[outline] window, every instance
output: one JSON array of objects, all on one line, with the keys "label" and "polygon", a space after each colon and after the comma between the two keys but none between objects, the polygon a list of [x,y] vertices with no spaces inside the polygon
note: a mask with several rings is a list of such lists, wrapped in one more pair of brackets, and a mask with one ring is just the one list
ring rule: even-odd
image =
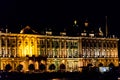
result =
[{"label": "window", "polygon": [[29,45],[28,44],[28,42],[25,42],[25,46]]},{"label": "window", "polygon": [[85,42],[84,43],[83,41],[82,46],[85,47]]},{"label": "window", "polygon": [[40,44],[40,40],[37,40],[37,44]]},{"label": "window", "polygon": [[40,40],[40,42],[41,48],[45,47],[45,40]]},{"label": "window", "polygon": [[76,42],[74,42],[74,48],[78,48],[78,43]]},{"label": "window", "polygon": [[6,54],[5,53],[5,49],[2,49],[2,55]]},{"label": "window", "polygon": [[68,48],[69,44],[70,43],[66,42],[66,48]]},{"label": "window", "polygon": [[54,47],[57,48],[59,47],[59,42],[57,41],[54,42]]},{"label": "window", "polygon": [[12,53],[11,51],[12,56],[15,55],[15,49],[12,49]]},{"label": "window", "polygon": [[86,43],[86,47],[89,47],[89,43]]},{"label": "window", "polygon": [[101,43],[98,43],[98,46],[101,47]]},{"label": "window", "polygon": [[61,48],[64,48],[64,42],[62,40],[61,44]]},{"label": "window", "polygon": [[21,44],[21,40],[18,41],[18,46],[22,45]]},{"label": "window", "polygon": [[50,40],[47,40],[47,48],[50,48]]},{"label": "window", "polygon": [[37,42],[37,46],[39,49],[40,45],[40,40],[38,38]]},{"label": "window", "polygon": [[2,38],[2,47],[6,46],[5,45],[5,38]]},{"label": "window", "polygon": [[10,46],[12,43],[11,44],[12,40],[8,39],[7,40],[7,46],[10,47]]},{"label": "window", "polygon": [[96,46],[97,48],[97,44],[95,43],[93,43],[95,48]]},{"label": "window", "polygon": [[114,44],[114,48],[116,48],[117,47],[115,42]]},{"label": "window", "polygon": [[103,47],[106,47],[106,43],[103,43]]},{"label": "window", "polygon": [[31,46],[34,46],[34,39],[31,39]]},{"label": "window", "polygon": [[72,44],[71,46],[72,43],[69,41],[67,41],[66,44],[66,48],[71,48]]},{"label": "window", "polygon": [[35,45],[33,44],[35,43],[31,42],[31,46]]}]

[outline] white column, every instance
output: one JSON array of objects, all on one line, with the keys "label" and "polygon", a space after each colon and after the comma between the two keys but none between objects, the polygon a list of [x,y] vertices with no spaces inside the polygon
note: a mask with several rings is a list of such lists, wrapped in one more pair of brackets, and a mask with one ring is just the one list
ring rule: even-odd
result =
[{"label": "white column", "polygon": [[[2,54],[2,50],[1,45],[2,47],[1,40],[1,35],[0,36],[0,71],[1,69],[1,61],[2,63],[1,58]],[[1,34],[1,30],[0,33]]]},{"label": "white column", "polygon": [[8,45],[7,41],[8,37],[6,35],[5,40],[5,56],[8,56],[8,49],[7,51],[8,48],[7,43]]},{"label": "white column", "polygon": [[67,51],[66,44],[66,42],[68,41],[64,40],[64,48],[63,48],[66,55],[67,56],[69,57],[69,52]]},{"label": "white column", "polygon": [[23,52],[25,52],[25,36],[22,36],[22,44],[21,42],[22,46],[22,56],[21,57],[27,56],[25,55],[27,54]]},{"label": "white column", "polygon": [[118,42],[116,42],[116,46],[115,57],[118,57]]},{"label": "white column", "polygon": [[82,56],[80,57],[83,57],[82,45],[82,40],[81,37],[78,43],[78,54]]}]

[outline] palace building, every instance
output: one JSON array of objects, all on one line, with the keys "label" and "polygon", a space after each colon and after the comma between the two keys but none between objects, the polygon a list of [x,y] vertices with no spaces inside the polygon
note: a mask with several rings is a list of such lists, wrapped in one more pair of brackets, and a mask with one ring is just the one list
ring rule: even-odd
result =
[{"label": "palace building", "polygon": [[[65,69],[67,71],[76,71],[80,70],[80,67],[87,66],[88,64],[92,64],[94,66],[98,67],[102,65],[104,66],[108,66],[111,64],[113,64],[115,66],[119,66],[118,49],[118,43],[119,39],[114,36],[110,37],[106,37],[100,27],[99,28],[97,33],[96,34],[93,30],[91,31],[87,31],[90,29],[87,29],[88,25],[88,22],[85,22],[85,25],[83,29],[79,32],[77,32],[77,36],[68,36],[64,30],[64,32],[60,32],[60,35],[52,35],[53,32],[48,30],[47,29],[46,34],[39,34],[34,30],[30,28],[32,27],[27,26],[20,31],[20,33],[14,33],[8,32],[7,28],[6,31],[6,32],[1,31],[0,34],[0,69],[3,70],[4,70],[6,65],[9,64],[12,66],[12,70],[16,70],[17,66],[20,64],[24,65],[23,66],[23,70],[25,71],[28,70],[28,66],[31,64],[34,64],[35,68],[35,69],[39,69],[39,65],[43,63],[46,67],[46,71],[49,71],[51,65],[54,65],[56,71],[61,69]],[[77,21],[75,21],[73,26],[77,26]]]}]

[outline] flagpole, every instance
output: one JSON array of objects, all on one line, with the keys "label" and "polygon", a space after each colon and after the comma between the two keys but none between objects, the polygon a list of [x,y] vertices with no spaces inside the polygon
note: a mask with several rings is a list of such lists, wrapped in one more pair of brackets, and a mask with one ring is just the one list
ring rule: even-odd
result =
[{"label": "flagpole", "polygon": [[106,38],[108,35],[108,29],[107,20],[107,16],[105,16],[106,20],[106,27],[105,25],[106,29]]}]

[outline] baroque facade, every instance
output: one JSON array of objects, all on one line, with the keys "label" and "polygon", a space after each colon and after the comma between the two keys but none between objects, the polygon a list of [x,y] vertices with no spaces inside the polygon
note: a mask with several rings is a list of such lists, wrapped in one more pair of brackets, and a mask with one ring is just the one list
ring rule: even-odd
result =
[{"label": "baroque facade", "polygon": [[[32,31],[30,27],[28,26],[23,29],[22,29],[20,33],[14,33],[4,32],[0,32],[0,69],[3,70],[4,70],[6,64],[10,64],[11,65],[13,70],[16,70],[16,67],[20,64],[24,65],[23,66],[23,70],[25,71],[28,70],[28,66],[29,64],[33,64],[35,65],[35,69],[38,69],[39,67],[39,63],[41,63],[45,64],[47,72],[48,71],[51,64],[54,64],[55,66],[55,70],[60,70],[60,66],[62,65],[66,68],[63,68],[67,71],[77,71],[83,66],[88,66],[86,65],[91,64],[94,66],[99,67],[101,63],[104,66],[109,66],[110,63],[114,64],[114,66],[118,66],[119,65],[118,50],[118,43],[119,39],[115,37],[101,37],[102,35],[102,33],[100,29],[99,30],[99,37],[94,37],[96,36],[92,33],[89,33],[88,37],[86,34],[87,34],[85,30],[83,32],[82,31],[80,36],[74,36],[76,37],[71,36],[67,36],[65,32],[62,32],[61,35],[57,36],[52,35],[52,33],[51,31],[47,31],[45,35],[35,34],[25,34],[24,31],[27,30],[27,29]],[[47,61],[41,60],[42,61],[32,60],[28,59],[28,57],[32,57],[34,55],[34,57],[36,57],[40,55],[42,56],[46,56]]]}]

